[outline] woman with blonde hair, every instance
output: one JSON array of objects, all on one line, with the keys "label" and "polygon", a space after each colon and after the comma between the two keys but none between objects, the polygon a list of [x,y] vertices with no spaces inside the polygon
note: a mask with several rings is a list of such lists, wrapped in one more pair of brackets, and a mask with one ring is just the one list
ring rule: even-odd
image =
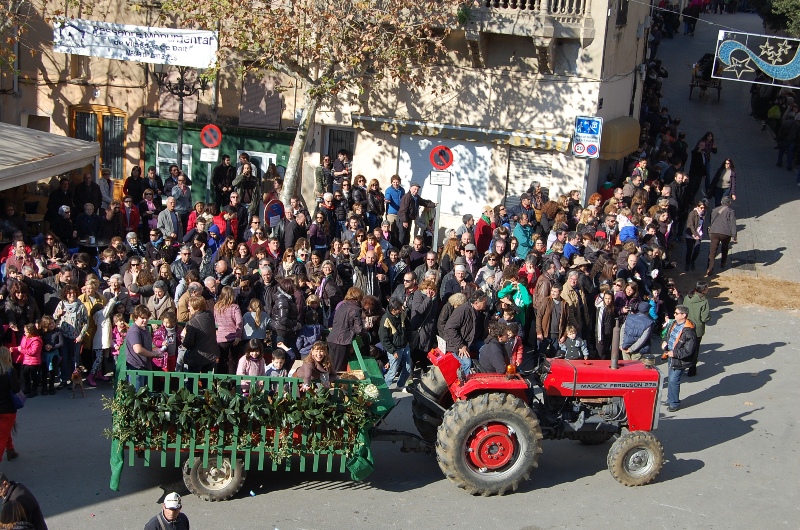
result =
[{"label": "woman with blonde hair", "polygon": [[367,190],[368,191],[367,202],[367,222],[370,232],[381,225],[385,211],[385,199],[384,194],[380,187],[380,182],[376,179],[372,179],[369,183]]},{"label": "woman with blonde hair", "polygon": [[460,254],[459,252],[460,240],[456,238],[449,238],[445,244],[439,256],[439,267],[443,276],[451,272],[454,266],[454,261]]},{"label": "woman with blonde hair", "polygon": [[224,286],[214,306],[214,319],[217,327],[216,336],[220,351],[220,360],[219,365],[221,369],[227,368],[227,373],[235,374],[239,359],[235,352],[242,337],[242,316],[240,308],[235,302],[235,291],[229,286]]},{"label": "woman with blonde hair", "polygon": [[[93,315],[96,310],[95,307],[103,307],[105,304],[105,299],[99,291],[100,283],[98,278],[93,274],[88,277],[82,290],[82,294],[78,297],[79,301],[84,304],[88,315]],[[86,359],[81,363],[85,366],[89,365],[85,362],[90,359],[93,352],[92,345],[97,326],[93,318],[89,318],[89,326],[86,335],[83,341],[83,349]]]}]

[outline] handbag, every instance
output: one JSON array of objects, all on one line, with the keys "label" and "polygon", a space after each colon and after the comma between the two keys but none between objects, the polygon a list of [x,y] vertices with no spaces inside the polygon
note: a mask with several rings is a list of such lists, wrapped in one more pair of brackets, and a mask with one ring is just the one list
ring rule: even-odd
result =
[{"label": "handbag", "polygon": [[[27,397],[22,390],[16,393],[10,390],[10,394],[13,406],[17,410],[23,408],[26,401]],[[11,374],[10,370],[7,374],[9,379],[9,384],[11,381]]]}]

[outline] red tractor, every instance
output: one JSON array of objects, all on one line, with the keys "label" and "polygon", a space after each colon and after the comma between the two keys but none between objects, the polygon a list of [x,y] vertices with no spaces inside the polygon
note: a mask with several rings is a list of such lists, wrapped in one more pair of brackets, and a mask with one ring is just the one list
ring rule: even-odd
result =
[{"label": "red tractor", "polygon": [[414,395],[412,411],[415,424],[423,439],[436,443],[437,460],[444,474],[459,487],[472,494],[488,496],[516,490],[521,482],[528,479],[542,451],[542,439],[569,439],[592,445],[601,444],[617,436],[608,454],[607,463],[612,476],[623,485],[636,486],[650,483],[660,472],[663,462],[663,447],[652,432],[658,426],[662,375],[652,364],[638,361],[546,359],[537,355],[527,355],[519,370],[511,364],[507,374],[477,373],[461,378],[459,361],[455,356],[433,349],[428,356],[433,365],[409,388]]}]

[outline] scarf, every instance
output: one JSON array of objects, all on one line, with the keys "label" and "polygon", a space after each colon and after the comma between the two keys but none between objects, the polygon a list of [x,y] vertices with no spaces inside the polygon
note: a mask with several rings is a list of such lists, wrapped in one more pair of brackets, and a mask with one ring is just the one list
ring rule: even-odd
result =
[{"label": "scarf", "polygon": [[78,311],[79,306],[83,306],[82,302],[81,302],[77,300],[76,301],[72,303],[66,302],[68,301],[63,301],[63,306],[66,312],[70,313],[74,313]]},{"label": "scarf", "polygon": [[488,216],[484,214],[484,215],[481,216],[481,219],[488,224],[491,224],[491,221]]}]

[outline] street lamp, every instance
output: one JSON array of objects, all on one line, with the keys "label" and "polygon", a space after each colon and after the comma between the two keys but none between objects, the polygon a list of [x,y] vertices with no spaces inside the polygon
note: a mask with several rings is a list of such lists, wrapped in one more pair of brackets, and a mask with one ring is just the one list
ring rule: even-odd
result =
[{"label": "street lamp", "polygon": [[179,99],[178,112],[177,153],[177,165],[180,171],[183,171],[182,161],[183,127],[184,120],[183,116],[184,98],[190,97],[194,95],[199,91],[205,91],[208,87],[208,82],[202,75],[204,70],[200,69],[194,69],[198,75],[191,81],[187,79],[187,74],[191,68],[184,66],[176,66],[178,73],[178,77],[177,81],[172,81],[169,76],[168,66],[163,64],[154,64],[154,76],[159,87],[163,88]]}]

